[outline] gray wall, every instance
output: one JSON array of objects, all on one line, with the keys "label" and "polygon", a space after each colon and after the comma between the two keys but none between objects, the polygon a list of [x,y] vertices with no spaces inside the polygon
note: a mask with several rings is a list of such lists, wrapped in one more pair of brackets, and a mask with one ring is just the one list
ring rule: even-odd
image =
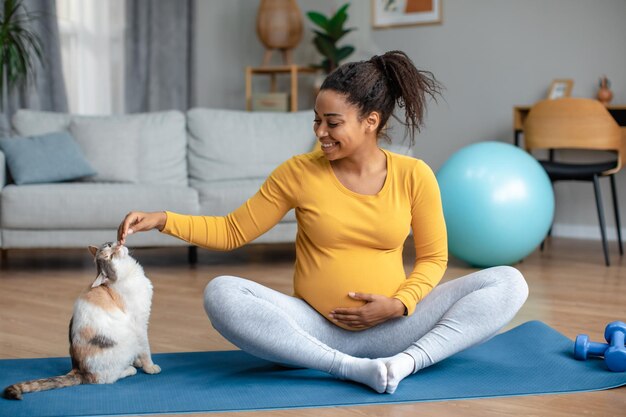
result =
[{"label": "gray wall", "polygon": [[[571,78],[575,80],[573,96],[594,97],[599,76],[606,74],[611,81],[615,104],[626,104],[626,0],[443,0],[443,24],[374,30],[370,27],[370,0],[353,0],[349,10],[349,25],[358,28],[345,40],[358,48],[352,59],[365,59],[373,54],[393,49],[404,50],[420,68],[432,71],[445,86],[444,99],[432,104],[429,110],[426,128],[418,138],[414,153],[436,169],[456,150],[470,143],[486,140],[512,141],[512,106],[531,104],[543,98],[553,78]],[[198,106],[244,109],[244,68],[248,65],[260,65],[264,49],[256,37],[255,22],[258,1],[248,0],[211,1],[199,1],[197,42]],[[556,188],[557,204],[555,235],[589,238],[600,238],[591,184],[558,184]],[[319,60],[311,44],[310,25],[305,18],[305,35],[295,54],[297,63],[307,64]],[[328,13],[344,2],[337,0],[298,0],[302,12],[316,10]],[[301,77],[301,108],[312,107],[311,77]],[[626,170],[617,175],[622,217],[626,222]],[[607,218],[611,230],[609,236],[614,238],[614,223],[607,180],[604,189]],[[255,79],[255,90],[267,88],[266,80]]]}]

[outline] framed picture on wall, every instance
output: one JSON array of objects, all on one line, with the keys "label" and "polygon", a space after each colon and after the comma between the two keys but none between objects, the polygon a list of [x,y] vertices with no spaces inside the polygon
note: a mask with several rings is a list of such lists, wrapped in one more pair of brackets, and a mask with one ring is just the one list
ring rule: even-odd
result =
[{"label": "framed picture on wall", "polygon": [[442,21],[442,0],[371,0],[372,10],[372,26],[375,28],[384,28],[419,25],[430,24],[440,24]]},{"label": "framed picture on wall", "polygon": [[549,89],[547,99],[556,99],[570,96],[573,86],[573,79],[556,79],[553,80]]}]

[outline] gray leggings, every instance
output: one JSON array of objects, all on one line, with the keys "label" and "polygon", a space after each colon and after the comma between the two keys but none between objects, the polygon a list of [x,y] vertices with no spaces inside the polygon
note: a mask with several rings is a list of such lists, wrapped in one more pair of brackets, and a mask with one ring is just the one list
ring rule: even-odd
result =
[{"label": "gray leggings", "polygon": [[419,303],[411,316],[393,319],[369,329],[356,332],[345,330],[331,323],[301,299],[286,295],[245,279],[229,276],[216,277],[207,286],[205,292],[205,309],[214,327],[229,341],[248,353],[267,360],[289,366],[304,367],[332,373],[345,355],[363,358],[385,358],[404,352],[415,358],[415,372],[469,347],[489,339],[513,318],[528,297],[528,287],[520,272],[513,267],[495,267],[470,274],[439,285]]}]

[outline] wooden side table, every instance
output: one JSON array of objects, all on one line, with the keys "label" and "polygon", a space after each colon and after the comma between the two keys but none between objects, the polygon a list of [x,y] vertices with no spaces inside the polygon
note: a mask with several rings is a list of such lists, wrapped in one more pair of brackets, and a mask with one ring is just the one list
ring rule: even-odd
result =
[{"label": "wooden side table", "polygon": [[270,92],[276,92],[277,84],[277,75],[282,74],[286,74],[290,75],[290,111],[297,111],[298,107],[298,78],[299,74],[314,74],[318,72],[318,69],[311,67],[305,67],[294,65],[286,65],[284,66],[262,67],[246,67],[245,75],[246,81],[246,108],[249,112],[252,108],[252,76],[255,74],[263,75],[261,74],[270,75]]}]

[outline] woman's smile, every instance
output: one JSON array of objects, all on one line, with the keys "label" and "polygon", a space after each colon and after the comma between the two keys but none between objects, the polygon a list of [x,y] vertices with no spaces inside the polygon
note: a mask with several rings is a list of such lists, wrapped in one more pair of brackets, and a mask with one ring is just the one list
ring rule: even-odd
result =
[{"label": "woman's smile", "polygon": [[329,153],[336,149],[339,146],[339,142],[331,141],[322,141],[321,143],[321,147],[322,149],[325,153]]}]

